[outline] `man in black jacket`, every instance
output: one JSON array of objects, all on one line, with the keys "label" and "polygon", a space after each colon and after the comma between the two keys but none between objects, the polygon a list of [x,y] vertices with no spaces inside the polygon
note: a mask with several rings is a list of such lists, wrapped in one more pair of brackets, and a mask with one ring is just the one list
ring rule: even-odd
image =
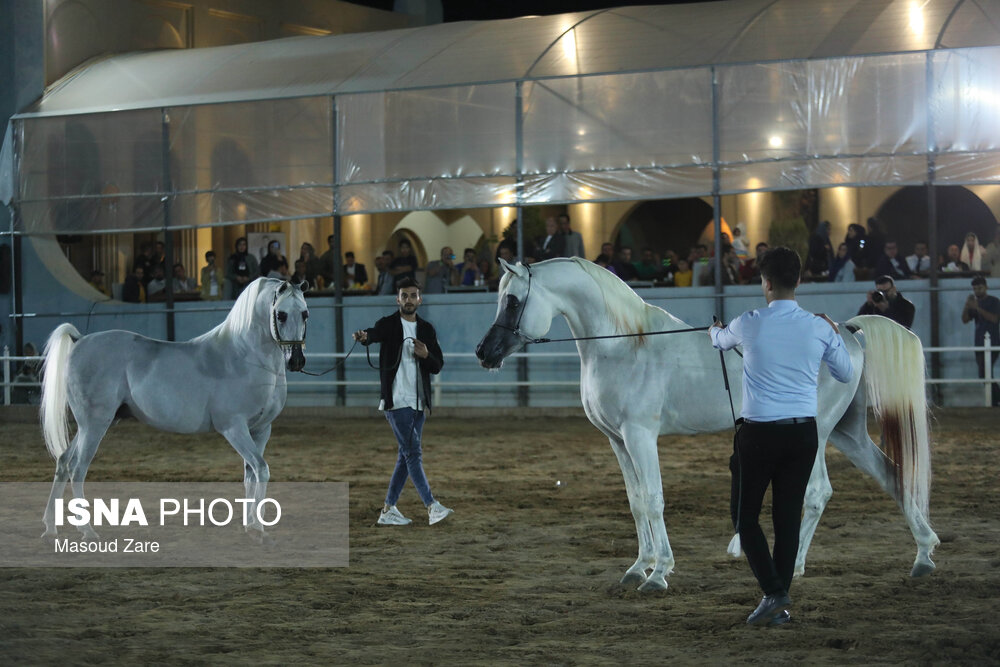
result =
[{"label": "man in black jacket", "polygon": [[417,491],[428,510],[429,524],[434,525],[453,512],[434,499],[422,465],[421,436],[426,413],[431,407],[430,375],[439,373],[443,365],[443,357],[433,326],[415,314],[421,303],[420,285],[408,276],[400,281],[397,290],[398,312],[378,320],[374,327],[355,332],[352,337],[366,346],[374,342],[381,344],[379,359],[381,390],[380,406],[398,441],[398,456],[378,525],[405,525],[412,522],[395,507],[408,477],[412,479]]},{"label": "man in black jacket", "polygon": [[862,315],[882,315],[895,321],[908,329],[912,327],[915,314],[915,305],[901,295],[897,289],[893,278],[887,275],[883,275],[875,279],[876,291],[868,292],[866,303],[862,305],[857,314]]}]

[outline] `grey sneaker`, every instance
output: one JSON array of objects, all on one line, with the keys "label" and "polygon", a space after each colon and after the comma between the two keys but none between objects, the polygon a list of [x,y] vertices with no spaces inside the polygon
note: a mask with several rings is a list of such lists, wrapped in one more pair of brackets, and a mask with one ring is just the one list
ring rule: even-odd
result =
[{"label": "grey sneaker", "polygon": [[378,525],[407,525],[411,523],[411,519],[406,518],[395,506],[391,506],[387,509],[383,509],[377,521]]},{"label": "grey sneaker", "polygon": [[452,514],[453,510],[442,505],[438,501],[434,501],[428,508],[429,525],[433,525],[441,521]]}]

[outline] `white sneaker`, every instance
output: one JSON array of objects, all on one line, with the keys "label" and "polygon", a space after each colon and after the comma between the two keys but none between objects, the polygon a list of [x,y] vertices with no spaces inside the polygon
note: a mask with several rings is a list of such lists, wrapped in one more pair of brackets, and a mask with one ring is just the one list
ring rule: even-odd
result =
[{"label": "white sneaker", "polygon": [[390,506],[387,510],[383,508],[377,521],[378,525],[407,525],[411,523],[411,519],[406,518],[395,506]]},{"label": "white sneaker", "polygon": [[433,525],[441,521],[453,513],[453,510],[444,506],[439,501],[435,501],[428,507],[429,525]]}]

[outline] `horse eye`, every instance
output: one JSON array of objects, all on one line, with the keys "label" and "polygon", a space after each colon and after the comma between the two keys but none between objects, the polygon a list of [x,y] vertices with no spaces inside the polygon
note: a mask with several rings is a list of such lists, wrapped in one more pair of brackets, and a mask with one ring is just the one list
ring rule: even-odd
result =
[{"label": "horse eye", "polygon": [[308,320],[309,316],[309,312],[308,311],[304,311],[302,314],[302,320],[304,321]]},{"label": "horse eye", "polygon": [[287,321],[288,316],[286,312],[280,310],[277,314],[278,321],[283,323]]},{"label": "horse eye", "polygon": [[507,295],[507,308],[511,310],[516,310],[519,305],[519,300],[516,296],[512,295]]}]

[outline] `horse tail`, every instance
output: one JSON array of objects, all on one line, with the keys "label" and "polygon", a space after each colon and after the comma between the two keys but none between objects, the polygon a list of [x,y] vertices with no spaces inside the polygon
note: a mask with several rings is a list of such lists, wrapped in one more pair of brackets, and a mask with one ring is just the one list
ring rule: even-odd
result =
[{"label": "horse tail", "polygon": [[44,439],[49,453],[57,460],[69,447],[70,440],[69,433],[67,378],[69,356],[75,343],[81,336],[78,330],[71,324],[65,323],[56,328],[48,339],[45,348],[45,358],[42,369],[42,395],[40,409],[40,417]]},{"label": "horse tail", "polygon": [[886,454],[894,464],[897,495],[904,508],[912,502],[924,516],[928,517],[931,467],[929,429],[925,390],[925,363],[923,350],[919,338],[909,330],[890,319],[879,315],[862,315],[849,320],[848,324],[860,327],[864,336],[864,370],[868,400],[881,424]]}]

